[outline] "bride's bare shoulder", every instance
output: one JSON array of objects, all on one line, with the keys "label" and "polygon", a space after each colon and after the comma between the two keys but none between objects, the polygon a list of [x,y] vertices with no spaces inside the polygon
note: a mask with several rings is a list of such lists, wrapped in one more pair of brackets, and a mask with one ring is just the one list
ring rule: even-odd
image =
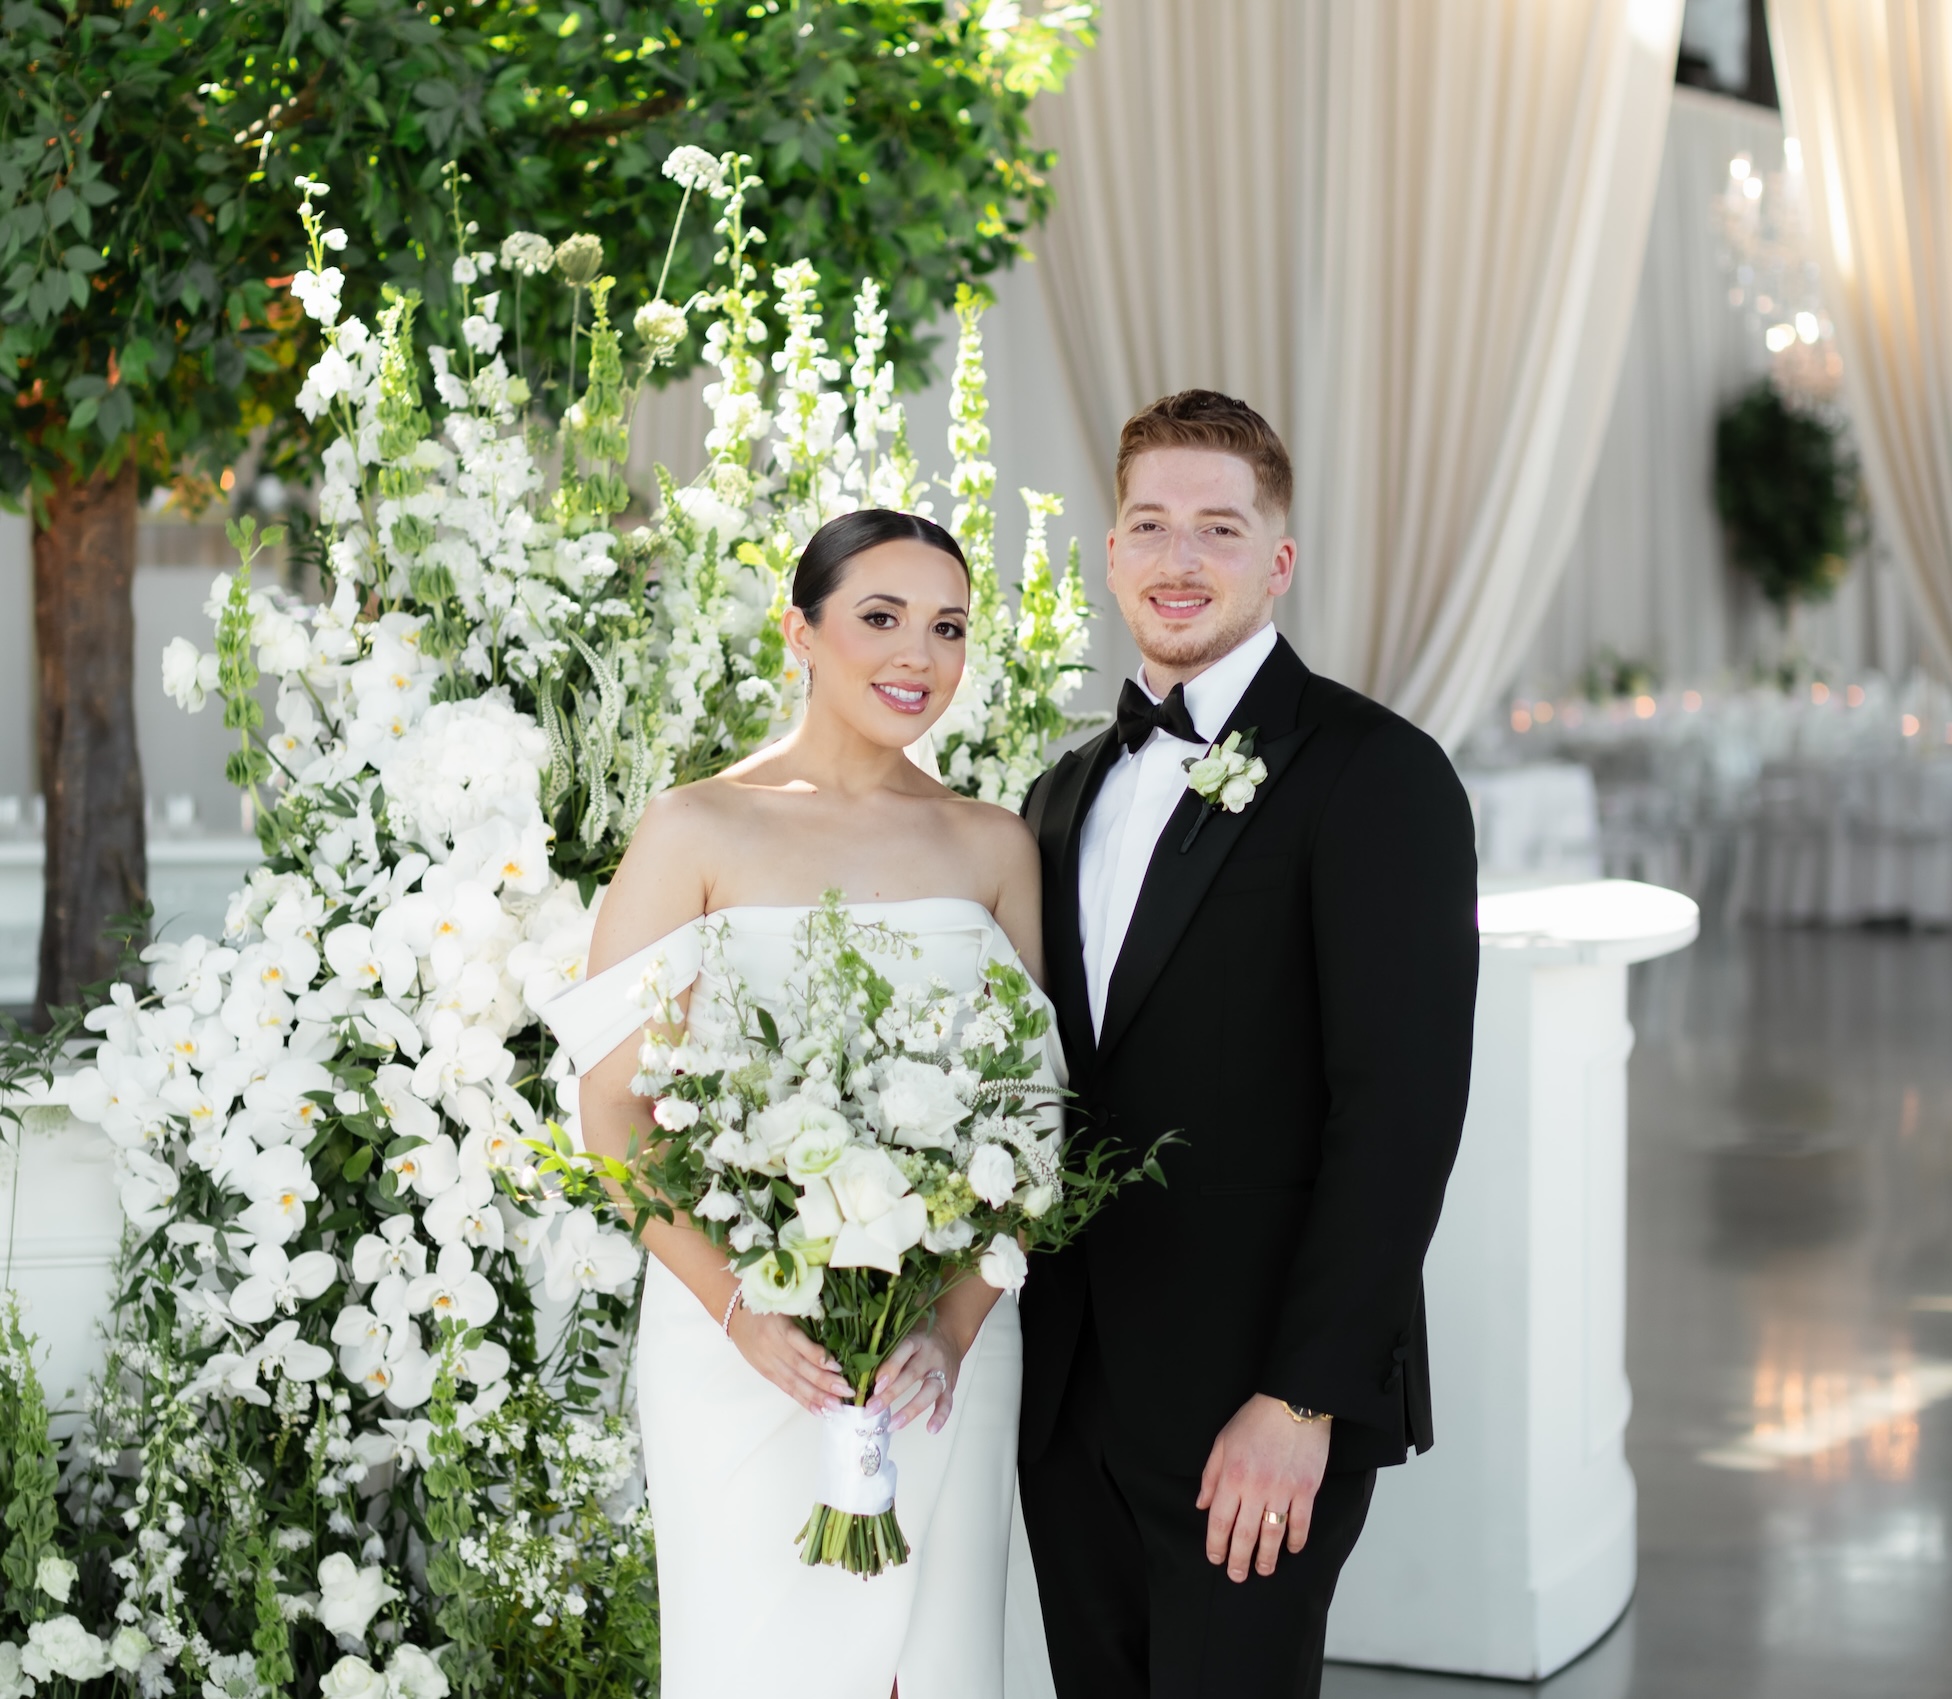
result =
[{"label": "bride's bare shoulder", "polygon": [[986,862],[1006,874],[1034,873],[1037,863],[1036,841],[1022,818],[1013,811],[994,804],[952,795],[951,819],[961,839]]},{"label": "bride's bare shoulder", "polygon": [[715,780],[707,780],[662,792],[647,804],[609,888],[600,913],[590,959],[593,973],[706,913],[717,846],[723,845],[725,828],[739,812],[736,790]]}]

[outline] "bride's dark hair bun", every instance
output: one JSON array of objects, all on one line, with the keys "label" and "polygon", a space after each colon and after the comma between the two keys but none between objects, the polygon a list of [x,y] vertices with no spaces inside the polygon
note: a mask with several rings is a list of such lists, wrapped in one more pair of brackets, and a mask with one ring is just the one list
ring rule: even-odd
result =
[{"label": "bride's dark hair bun", "polygon": [[848,563],[863,552],[894,540],[914,540],[954,558],[968,580],[969,568],[957,541],[946,529],[929,519],[903,511],[868,507],[839,517],[823,525],[805,544],[793,578],[791,601],[814,624],[818,625],[823,605],[843,581]]}]

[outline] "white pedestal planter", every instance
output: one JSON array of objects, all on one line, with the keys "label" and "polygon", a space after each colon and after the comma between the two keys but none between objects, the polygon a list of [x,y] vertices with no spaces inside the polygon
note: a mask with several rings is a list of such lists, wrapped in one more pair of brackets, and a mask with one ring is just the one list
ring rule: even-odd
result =
[{"label": "white pedestal planter", "polygon": [[1699,928],[1695,904],[1673,892],[1623,881],[1600,881],[1484,897],[1479,908],[1483,944],[1472,1092],[1460,1155],[1426,1269],[1437,1445],[1427,1456],[1382,1472],[1367,1529],[1341,1581],[1327,1632],[1330,1658],[1514,1679],[1539,1679],[1561,1668],[1598,1640],[1626,1608],[1636,1576],[1635,1484],[1623,1450],[1631,1399],[1624,1363],[1627,1004],[1627,966],[1686,946]]},{"label": "white pedestal planter", "polygon": [[[0,1269],[23,1300],[25,1328],[39,1340],[41,1379],[51,1407],[73,1411],[86,1384],[103,1360],[103,1333],[113,1296],[112,1267],[123,1227],[111,1143],[98,1128],[74,1121],[66,1108],[66,1080],[57,1080],[51,1093],[33,1093],[19,1140],[0,1141]],[[58,1432],[72,1424],[57,1420]]]}]

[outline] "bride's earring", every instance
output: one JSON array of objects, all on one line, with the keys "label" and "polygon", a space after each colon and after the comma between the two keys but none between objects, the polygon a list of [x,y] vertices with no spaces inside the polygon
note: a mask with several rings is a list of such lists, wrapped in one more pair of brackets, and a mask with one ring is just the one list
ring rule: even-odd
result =
[{"label": "bride's earring", "polygon": [[805,700],[810,701],[814,685],[814,670],[811,660],[808,658],[802,661],[806,679]]}]

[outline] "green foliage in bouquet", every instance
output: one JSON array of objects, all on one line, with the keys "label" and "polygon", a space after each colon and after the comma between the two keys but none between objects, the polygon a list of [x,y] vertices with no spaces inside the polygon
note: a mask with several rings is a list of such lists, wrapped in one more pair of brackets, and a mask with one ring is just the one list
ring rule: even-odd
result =
[{"label": "green foliage in bouquet", "polygon": [[1844,579],[1853,555],[1864,546],[1868,525],[1859,472],[1841,424],[1786,405],[1772,383],[1763,379],[1721,413],[1716,432],[1715,496],[1733,564],[1753,578],[1764,596],[1786,620],[1794,606],[1826,601]]},{"label": "green foliage in bouquet", "polygon": [[[18,1570],[51,1542],[75,1566],[60,1627],[17,1581],[0,1618],[0,1665],[207,1695],[642,1694],[657,1662],[654,1575],[627,1378],[640,1253],[608,1207],[563,1196],[531,1162],[567,1072],[538,1011],[581,973],[602,888],[648,795],[736,760],[789,723],[797,702],[776,630],[788,566],[819,520],[871,500],[921,501],[875,287],[857,295],[848,387],[822,338],[815,272],[802,262],[758,274],[749,160],[686,157],[726,253],[722,286],[691,304],[716,371],[709,472],[626,533],[618,468],[635,390],[673,347],[671,302],[644,300],[623,326],[601,242],[522,233],[480,248],[454,208],[457,345],[430,342],[417,294],[390,288],[371,323],[342,309],[344,239],[323,184],[305,182],[295,298],[323,341],[294,398],[324,442],[318,501],[328,598],[314,606],[253,581],[265,533],[237,521],[238,568],[212,585],[213,653],[179,639],[163,657],[166,686],[193,713],[215,696],[237,741],[227,770],[254,800],[266,861],[233,898],[222,936],[149,946],[147,988],[120,982],[85,1017],[92,1058],[69,1086],[74,1113],[114,1142],[126,1234],[105,1366],[64,1454],[54,1532],[45,1531],[46,1428],[26,1392],[6,1407]],[[1024,716],[1046,725],[1075,684],[1084,602],[1074,576],[1011,607],[992,593],[987,640],[1006,652],[1013,627],[1064,668],[1016,673],[968,749],[966,784],[1006,783]],[[565,293],[565,407],[551,426],[504,355],[511,272],[546,247],[527,285]],[[770,312],[782,320],[771,406],[763,393]],[[957,509],[971,535],[989,523],[986,499]]]}]

